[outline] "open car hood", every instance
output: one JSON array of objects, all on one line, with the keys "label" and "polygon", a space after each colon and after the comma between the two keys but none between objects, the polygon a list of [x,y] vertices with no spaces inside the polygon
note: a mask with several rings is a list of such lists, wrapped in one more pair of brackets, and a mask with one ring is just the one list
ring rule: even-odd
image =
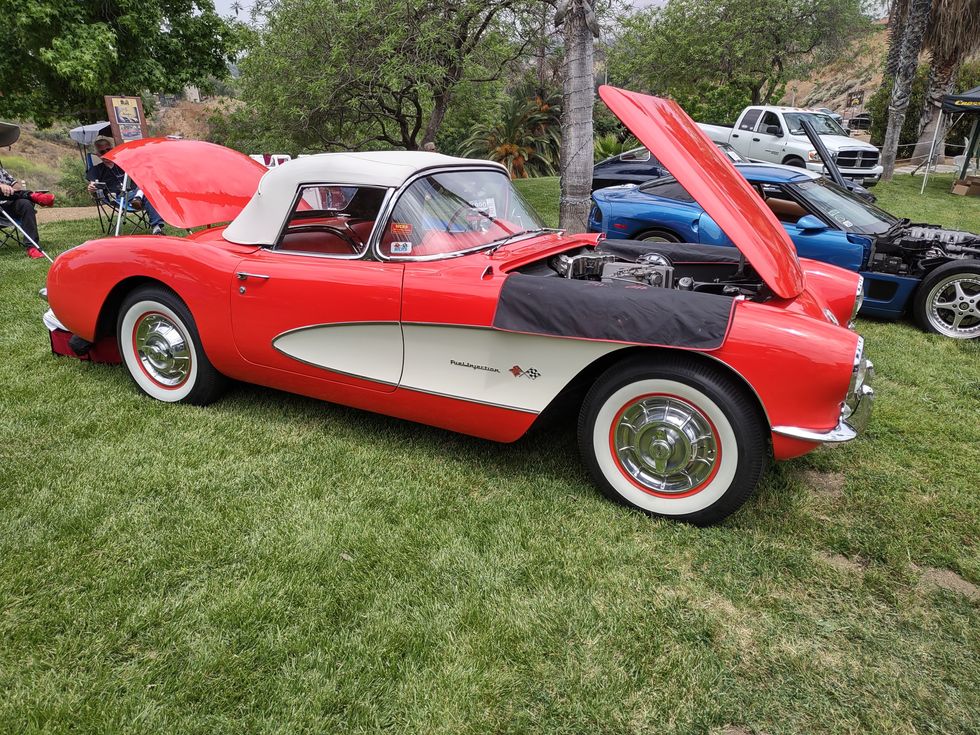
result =
[{"label": "open car hood", "polygon": [[793,243],[779,221],[728,159],[676,102],[604,85],[599,88],[600,97],[610,109],[668,170],[736,245],[762,279],[778,297],[793,298],[802,292],[806,281]]},{"label": "open car hood", "polygon": [[136,183],[168,224],[184,229],[229,221],[235,218],[255,193],[260,179],[268,171],[264,166],[243,154],[215,144],[193,140],[145,139],[122,144],[104,156],[120,166]]}]

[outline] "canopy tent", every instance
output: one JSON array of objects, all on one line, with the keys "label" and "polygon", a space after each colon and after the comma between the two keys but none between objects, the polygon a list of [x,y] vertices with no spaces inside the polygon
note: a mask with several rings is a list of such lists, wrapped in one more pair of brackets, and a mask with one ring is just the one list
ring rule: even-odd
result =
[{"label": "canopy tent", "polygon": [[20,126],[11,123],[0,122],[0,147],[8,147],[17,141],[20,136]]},{"label": "canopy tent", "polygon": [[966,148],[962,166],[957,179],[965,178],[971,158],[978,155],[978,143],[980,143],[980,85],[965,92],[955,95],[947,95],[943,97],[939,120],[936,126],[933,140],[931,146],[925,174],[920,193],[924,192],[934,157],[938,134],[943,125],[943,117],[956,115],[958,119],[964,115],[973,115],[973,121]]},{"label": "canopy tent", "polygon": [[92,124],[79,126],[69,131],[69,137],[81,146],[86,146],[92,144],[98,137],[112,137],[111,126],[109,122],[97,122]]}]

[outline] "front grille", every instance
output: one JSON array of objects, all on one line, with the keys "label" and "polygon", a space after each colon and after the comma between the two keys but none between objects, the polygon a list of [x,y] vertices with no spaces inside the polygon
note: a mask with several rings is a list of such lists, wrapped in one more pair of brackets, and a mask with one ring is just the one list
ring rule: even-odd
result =
[{"label": "front grille", "polygon": [[855,149],[846,149],[838,152],[836,159],[838,167],[846,169],[869,169],[874,167],[878,164],[879,154],[878,150]]}]

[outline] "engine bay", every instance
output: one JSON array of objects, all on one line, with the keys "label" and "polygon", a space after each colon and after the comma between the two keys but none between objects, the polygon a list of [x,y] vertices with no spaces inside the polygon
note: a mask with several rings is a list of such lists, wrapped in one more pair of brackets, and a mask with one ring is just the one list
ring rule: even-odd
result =
[{"label": "engine bay", "polygon": [[584,247],[565,252],[520,268],[520,272],[530,275],[599,282],[613,285],[640,286],[705,293],[759,300],[763,300],[769,295],[765,285],[744,258],[738,254],[712,262],[675,262],[676,253],[663,252],[654,245],[645,243],[644,252],[634,255],[604,250],[604,243],[595,249]]},{"label": "engine bay", "polygon": [[936,225],[913,224],[903,221],[901,225],[890,230],[877,237],[870,261],[870,269],[877,272],[905,276],[920,277],[936,267],[952,260],[973,258],[980,259],[980,236],[969,232],[944,229]]}]

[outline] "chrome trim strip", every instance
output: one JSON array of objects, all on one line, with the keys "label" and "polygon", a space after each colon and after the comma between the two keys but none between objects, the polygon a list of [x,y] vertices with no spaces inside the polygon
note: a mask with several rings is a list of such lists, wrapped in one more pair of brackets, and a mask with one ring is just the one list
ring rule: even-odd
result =
[{"label": "chrome trim strip", "polygon": [[773,433],[788,437],[816,443],[842,443],[850,441],[857,437],[858,433],[842,419],[833,430],[825,431],[818,431],[801,427],[781,426],[772,427]]}]

